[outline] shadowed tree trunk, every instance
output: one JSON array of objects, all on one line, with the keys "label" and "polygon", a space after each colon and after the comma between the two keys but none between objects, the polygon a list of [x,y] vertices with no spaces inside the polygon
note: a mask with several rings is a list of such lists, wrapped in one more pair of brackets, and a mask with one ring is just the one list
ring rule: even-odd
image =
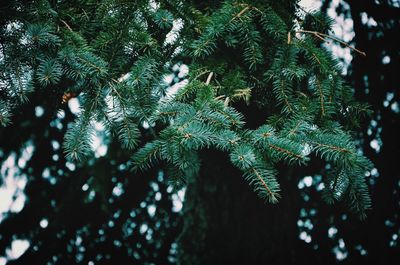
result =
[{"label": "shadowed tree trunk", "polygon": [[203,160],[201,173],[188,187],[184,209],[185,220],[183,231],[179,239],[181,251],[179,264],[299,264],[301,256],[305,257],[309,250],[303,248],[298,238],[297,221],[299,210],[300,195],[296,187],[298,175],[288,168],[282,170],[279,178],[283,195],[278,204],[272,204],[264,203],[251,189],[243,178],[241,173],[232,166],[227,156],[221,153],[213,151],[205,151],[202,156]]}]

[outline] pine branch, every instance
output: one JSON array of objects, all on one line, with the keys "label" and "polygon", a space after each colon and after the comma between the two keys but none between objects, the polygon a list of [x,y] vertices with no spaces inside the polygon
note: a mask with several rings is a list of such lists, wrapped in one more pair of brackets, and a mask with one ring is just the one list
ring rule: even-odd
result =
[{"label": "pine branch", "polygon": [[273,149],[279,152],[287,155],[291,157],[296,158],[300,160],[303,160],[305,156],[299,155],[291,151],[275,145],[271,144],[268,145],[268,146]]},{"label": "pine branch", "polygon": [[237,167],[242,170],[246,170],[252,167],[256,162],[256,156],[251,146],[246,144],[241,144],[243,145],[238,145],[230,154],[231,162]]},{"label": "pine branch", "polygon": [[140,133],[137,127],[137,123],[131,118],[129,116],[125,100],[112,83],[109,83],[112,90],[116,96],[118,100],[119,104],[118,106],[122,111],[121,115],[117,115],[114,119],[119,119],[123,121],[116,121],[116,123],[119,123],[117,130],[118,137],[124,147],[128,149],[133,149],[137,144]]},{"label": "pine branch", "polygon": [[133,164],[133,169],[134,171],[139,170],[144,170],[149,168],[158,160],[161,155],[161,150],[164,144],[164,142],[160,140],[155,140],[155,141],[147,143],[144,147],[140,148],[133,156],[132,158]]},{"label": "pine branch", "polygon": [[316,85],[318,89],[320,101],[321,108],[321,112],[322,116],[325,116],[325,109],[324,96],[321,85],[320,81],[319,81],[317,77],[316,81]]},{"label": "pine branch", "polygon": [[[346,200],[355,211],[363,215],[370,204],[364,173],[372,167],[370,161],[358,153],[354,140],[346,130],[358,122],[358,117],[367,112],[365,106],[355,102],[352,88],[346,85],[340,74],[342,68],[332,54],[321,46],[321,42],[336,42],[364,55],[365,53],[334,37],[321,33],[329,31],[330,23],[322,17],[315,30],[289,30],[296,27],[289,14],[284,14],[286,5],[258,1],[251,4],[231,1],[199,7],[188,1],[168,1],[150,8],[147,2],[137,3],[133,7],[122,3],[100,2],[96,10],[92,4],[81,0],[78,17],[70,12],[76,8],[69,2],[49,11],[46,5],[32,3],[29,15],[21,25],[6,17],[7,30],[0,47],[0,124],[7,125],[18,106],[30,98],[29,92],[39,86],[51,98],[59,99],[62,94],[65,104],[72,95],[79,95],[82,110],[65,135],[64,146],[67,158],[80,161],[90,155],[94,121],[104,122],[107,133],[112,132],[124,148],[133,149],[140,144],[140,148],[133,152],[132,162],[134,170],[145,170],[162,159],[175,177],[189,182],[200,171],[199,151],[206,149],[217,149],[229,154],[232,164],[244,172],[244,177],[258,195],[273,203],[277,202],[279,187],[273,168],[276,163],[295,164],[306,164],[312,152],[334,168],[324,180],[326,184],[324,195],[328,201]],[[174,96],[169,96],[167,78],[183,62],[190,68],[189,76],[177,74],[178,80],[187,79]],[[142,136],[138,126],[145,121],[150,125]],[[179,35],[173,43],[167,43],[168,34],[175,33]],[[250,129],[262,119],[268,120],[256,130]],[[248,106],[233,103],[238,100],[244,100]],[[24,8],[19,11],[21,15],[27,14]],[[248,115],[264,115],[254,119]],[[320,18],[310,15],[313,22]],[[245,118],[251,121],[248,125]]]},{"label": "pine branch", "polygon": [[251,167],[245,172],[244,176],[245,180],[249,182],[249,183],[253,188],[253,190],[257,193],[259,197],[271,203],[277,203],[280,196],[279,193],[280,189],[279,185],[276,180],[275,176],[275,172],[271,170],[264,169],[261,167]]},{"label": "pine branch", "polygon": [[64,139],[64,151],[68,159],[75,161],[81,161],[91,153],[91,147],[93,132],[94,134],[93,128],[90,122],[90,116],[86,114],[80,117],[75,121],[73,125],[66,133]]},{"label": "pine branch", "polygon": [[267,192],[270,199],[272,203],[276,203],[277,201],[276,195],[273,193],[264,180],[260,174],[255,168],[251,168],[251,169],[253,172],[257,177],[257,178],[260,182]]}]

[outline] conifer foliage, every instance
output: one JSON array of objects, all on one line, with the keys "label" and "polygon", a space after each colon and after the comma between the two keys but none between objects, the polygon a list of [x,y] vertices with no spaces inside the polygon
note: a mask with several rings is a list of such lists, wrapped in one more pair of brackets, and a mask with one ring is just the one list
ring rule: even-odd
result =
[{"label": "conifer foliage", "polygon": [[[112,137],[119,139],[121,147],[132,151],[132,170],[145,170],[156,165],[165,167],[170,176],[185,182],[197,177],[201,164],[199,152],[205,149],[216,149],[228,153],[233,166],[241,169],[244,178],[259,196],[268,202],[277,203],[280,196],[279,178],[276,164],[306,165],[311,158],[320,158],[330,165],[330,174],[325,177],[324,197],[328,203],[345,199],[354,211],[363,217],[371,203],[364,177],[371,164],[356,146],[352,129],[366,108],[353,100],[353,89],[345,85],[341,73],[341,67],[331,53],[322,47],[323,39],[306,31],[328,32],[331,22],[320,14],[308,14],[304,24],[297,14],[287,14],[287,10],[294,10],[297,1],[284,1],[279,5],[271,1],[206,1],[202,4],[177,0],[155,1],[43,1],[28,2],[10,1],[8,9],[16,11],[8,15],[2,10],[0,14],[4,18],[0,30],[0,123],[6,127],[12,120],[12,113],[29,100],[29,93],[36,89],[44,90],[59,103],[66,92],[77,96],[81,104],[81,112],[65,134],[64,151],[69,159],[84,162],[85,158],[92,155],[90,142],[92,138],[94,122],[102,122]],[[170,92],[166,77],[172,67],[183,62],[190,68],[185,82],[175,94]],[[266,111],[264,123],[253,128],[246,123],[247,118],[242,110],[246,104]]]}]

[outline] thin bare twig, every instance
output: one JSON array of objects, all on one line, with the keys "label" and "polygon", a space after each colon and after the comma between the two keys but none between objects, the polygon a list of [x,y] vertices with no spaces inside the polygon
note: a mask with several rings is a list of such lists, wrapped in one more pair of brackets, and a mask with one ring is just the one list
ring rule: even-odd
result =
[{"label": "thin bare twig", "polygon": [[366,56],[366,53],[351,46],[347,43],[335,37],[319,32],[315,31],[303,30],[299,30],[295,32],[298,33],[306,33],[311,34],[324,41],[328,42],[330,41],[325,38],[328,38],[338,42],[347,47],[355,51],[364,56]]},{"label": "thin bare twig", "polygon": [[69,26],[67,22],[61,19],[59,20],[67,27],[69,31],[73,32],[72,28]]},{"label": "thin bare twig", "polygon": [[231,22],[237,18],[238,18],[242,15],[249,9],[250,9],[250,5],[249,7],[248,5],[243,9],[230,20],[229,22]]},{"label": "thin bare twig", "polygon": [[213,72],[210,72],[205,83],[206,85],[210,85],[209,84],[213,75]]}]

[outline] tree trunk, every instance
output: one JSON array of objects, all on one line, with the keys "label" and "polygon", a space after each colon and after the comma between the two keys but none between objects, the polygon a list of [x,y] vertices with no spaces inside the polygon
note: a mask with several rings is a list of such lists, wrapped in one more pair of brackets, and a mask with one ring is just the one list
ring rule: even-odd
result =
[{"label": "tree trunk", "polygon": [[306,253],[299,250],[303,247],[298,239],[298,231],[296,226],[299,210],[299,193],[291,175],[288,171],[279,178],[282,190],[282,197],[279,203],[275,205],[266,203],[255,194],[243,178],[242,173],[234,168],[230,163],[227,155],[219,152],[207,150],[202,154],[203,162],[202,169],[199,176],[189,184],[184,207],[184,225],[182,233],[178,240],[180,249],[179,264],[191,265],[200,264],[298,264],[299,258],[299,251],[303,257]]}]

